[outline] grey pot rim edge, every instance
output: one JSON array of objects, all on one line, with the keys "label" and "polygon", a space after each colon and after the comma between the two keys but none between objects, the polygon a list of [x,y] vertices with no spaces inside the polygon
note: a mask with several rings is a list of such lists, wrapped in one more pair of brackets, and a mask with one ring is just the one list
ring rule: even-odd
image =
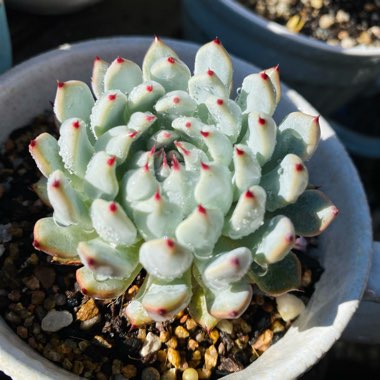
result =
[{"label": "grey pot rim edge", "polygon": [[[24,74],[33,66],[41,64],[41,61],[47,61],[51,65],[60,60],[60,56],[67,51],[54,49],[33,58],[18,65],[0,77],[0,88],[10,82],[15,75],[20,75]],[[140,40],[145,43],[152,40],[142,36],[135,36],[131,37],[120,37],[106,38],[82,42],[71,45],[70,50],[78,54],[88,55],[96,46],[101,46],[105,43],[114,43],[121,44],[127,40]],[[355,288],[353,296],[354,300],[350,306],[349,310],[344,316],[340,318],[339,327],[334,326],[335,330],[335,336],[329,336],[321,356],[330,348],[336,339],[338,339],[341,333],[351,318],[355,311],[364,292],[366,285],[366,281],[363,281],[361,288]],[[313,107],[308,104],[299,94],[292,90],[287,89],[284,84],[283,89],[291,99],[298,106],[306,107],[308,111],[317,114]],[[351,165],[355,173],[356,171],[345,150],[333,131],[326,123],[326,127],[329,131],[334,142],[342,151],[348,157],[344,157],[347,165]],[[363,252],[366,260],[366,266],[360,269],[367,280],[369,274],[371,262],[371,253],[369,248],[368,252]],[[199,44],[166,38],[165,39],[169,44],[174,43],[178,46],[188,47],[190,45],[195,48]],[[366,198],[358,176],[357,180],[362,193],[361,197]],[[52,364],[38,354],[37,354],[45,364]],[[369,220],[369,210],[367,203],[367,208],[364,212]],[[26,349],[31,349],[28,345],[20,340]],[[244,62],[243,60],[234,58],[238,61]],[[14,338],[19,339],[16,334]],[[2,356],[0,351],[0,362]]]},{"label": "grey pot rim edge", "polygon": [[296,44],[313,48],[334,54],[356,57],[380,57],[380,48],[376,47],[363,47],[343,48],[339,46],[333,46],[309,36],[290,32],[287,28],[273,21],[270,21],[261,16],[256,14],[235,0],[219,0],[217,5],[225,7],[227,11],[235,13],[246,20],[255,24],[280,38],[284,38]]}]

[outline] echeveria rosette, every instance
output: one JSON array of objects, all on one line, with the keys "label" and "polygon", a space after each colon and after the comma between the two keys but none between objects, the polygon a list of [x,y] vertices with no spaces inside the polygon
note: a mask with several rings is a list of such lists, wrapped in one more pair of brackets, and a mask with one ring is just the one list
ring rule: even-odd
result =
[{"label": "echeveria rosette", "polygon": [[192,316],[206,328],[212,328],[220,319],[240,317],[251,301],[253,283],[268,294],[276,296],[299,287],[301,266],[292,251],[296,236],[315,236],[322,232],[336,215],[337,209],[320,191],[308,186],[308,172],[304,163],[315,151],[320,135],[318,118],[298,112],[291,113],[277,126],[272,116],[281,97],[278,66],[246,77],[236,100],[229,99],[232,86],[232,66],[230,58],[218,38],[202,47],[196,53],[194,75],[176,53],[159,39],[155,39],[145,57],[142,68],[129,60],[119,57],[109,64],[99,58],[95,59],[92,77],[92,92],[85,83],[78,81],[59,82],[54,107],[56,118],[61,125],[59,140],[45,132],[30,143],[30,151],[44,177],[35,186],[36,192],[55,209],[53,215],[37,221],[34,233],[35,247],[51,255],[57,262],[83,265],[77,272],[77,280],[83,293],[99,299],[118,297],[126,291],[142,268],[147,272],[144,285],[125,311],[132,325],[168,320],[189,305]]}]

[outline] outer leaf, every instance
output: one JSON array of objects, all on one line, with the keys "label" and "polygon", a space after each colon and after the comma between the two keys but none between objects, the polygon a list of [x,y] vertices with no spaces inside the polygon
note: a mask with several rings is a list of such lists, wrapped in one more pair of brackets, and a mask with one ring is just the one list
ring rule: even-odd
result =
[{"label": "outer leaf", "polygon": [[306,190],[298,199],[296,203],[281,209],[281,213],[289,217],[292,221],[294,225],[296,234],[298,235],[311,237],[312,236],[316,236],[322,233],[336,217],[339,211],[329,199],[319,190]]},{"label": "outer leaf", "polygon": [[262,268],[254,262],[251,267],[251,276],[254,281],[261,290],[266,293],[273,296],[277,296],[292,290],[298,289],[301,283],[301,265],[297,257],[294,253],[290,253],[282,261],[269,265],[266,274],[262,276]]},{"label": "outer leaf", "polygon": [[54,104],[54,112],[59,122],[61,122],[74,117],[84,120],[85,122],[89,122],[91,111],[94,104],[94,100],[91,92],[88,86],[84,82],[73,80],[65,82],[59,82]]},{"label": "outer leaf", "polygon": [[98,280],[95,278],[93,272],[86,267],[82,267],[76,271],[76,278],[79,286],[83,294],[84,294],[97,299],[113,299],[123,294],[130,285],[134,279],[134,275],[128,278],[123,279],[113,278]]},{"label": "outer leaf", "polygon": [[38,168],[45,177],[48,177],[53,171],[58,170],[63,170],[63,165],[62,160],[59,154],[59,148],[57,140],[54,137],[47,133],[42,133],[35,139],[30,142],[29,147],[29,151],[36,163]]},{"label": "outer leaf", "polygon": [[224,84],[229,93],[232,87],[232,72],[233,74],[232,63],[230,57],[227,52],[222,45],[220,40],[217,38],[212,41],[204,45],[197,51],[195,59],[194,70],[194,74],[196,75],[205,73],[209,70],[211,70],[216,73],[216,74]]},{"label": "outer leaf", "polygon": [[80,262],[77,252],[78,242],[92,239],[96,235],[92,232],[87,232],[78,226],[72,226],[64,227],[58,226],[52,217],[47,218],[44,218],[37,221],[34,227],[34,246],[35,248],[55,257],[58,261],[62,261],[66,263],[72,263],[79,264]]},{"label": "outer leaf", "polygon": [[104,91],[104,77],[107,70],[109,66],[109,63],[105,61],[98,57],[96,57],[94,61],[93,69],[92,73],[91,84],[92,89],[97,99],[101,97]]}]

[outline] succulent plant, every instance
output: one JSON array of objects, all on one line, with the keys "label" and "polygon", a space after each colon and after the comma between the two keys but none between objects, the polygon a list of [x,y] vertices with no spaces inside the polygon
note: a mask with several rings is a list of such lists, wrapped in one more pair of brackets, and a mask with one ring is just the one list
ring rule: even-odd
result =
[{"label": "succulent plant", "polygon": [[146,272],[144,282],[135,298],[127,305],[126,313],[132,325],[168,320],[188,306],[193,317],[206,328],[211,328],[221,319],[240,317],[250,303],[253,283],[267,294],[276,296],[298,288],[300,281],[300,263],[292,250],[297,236],[315,236],[322,232],[336,215],[337,209],[321,192],[308,184],[308,172],[304,162],[313,155],[320,137],[319,118],[297,112],[291,113],[277,126],[272,117],[281,94],[278,66],[245,77],[236,99],[230,99],[233,72],[231,60],[218,38],[204,45],[196,53],[193,77],[187,66],[172,49],[156,38],[147,52],[141,68],[134,62],[118,57],[110,64],[97,57],[94,62],[91,91],[87,84],[74,80],[59,83],[53,108],[60,127],[58,140],[46,132],[30,142],[30,151],[44,177],[34,186],[40,197],[54,209],[53,215],[39,220],[34,228],[34,247],[51,255],[58,263],[84,265],[75,272],[82,293],[100,299],[115,298],[123,294],[143,268]]}]

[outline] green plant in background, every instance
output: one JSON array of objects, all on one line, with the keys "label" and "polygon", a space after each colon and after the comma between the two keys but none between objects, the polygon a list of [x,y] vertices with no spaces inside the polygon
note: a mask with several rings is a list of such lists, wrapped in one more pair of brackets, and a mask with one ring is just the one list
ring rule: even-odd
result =
[{"label": "green plant in background", "polygon": [[[131,324],[136,325],[169,319],[188,306],[193,317],[206,328],[211,328],[221,319],[239,317],[251,302],[253,282],[265,293],[276,296],[298,288],[300,281],[300,263],[292,250],[297,236],[315,236],[322,232],[337,214],[337,209],[320,191],[308,186],[308,171],[304,164],[314,153],[320,137],[319,119],[299,112],[290,113],[278,127],[272,117],[281,94],[278,67],[245,77],[236,100],[229,99],[232,86],[232,66],[230,58],[218,38],[201,47],[196,54],[194,76],[172,49],[156,38],[147,52],[141,69],[136,63],[119,57],[110,64],[97,57],[94,61],[92,88],[96,102],[88,85],[79,81],[59,82],[54,107],[56,118],[61,123],[59,140],[44,132],[30,143],[30,151],[44,177],[35,186],[37,194],[54,208],[53,216],[41,219],[35,224],[34,245],[61,263],[84,265],[75,273],[83,293],[99,299],[114,298],[123,294],[143,267],[147,274],[137,296],[126,308]],[[281,308],[286,309],[287,298],[281,297]]]}]

